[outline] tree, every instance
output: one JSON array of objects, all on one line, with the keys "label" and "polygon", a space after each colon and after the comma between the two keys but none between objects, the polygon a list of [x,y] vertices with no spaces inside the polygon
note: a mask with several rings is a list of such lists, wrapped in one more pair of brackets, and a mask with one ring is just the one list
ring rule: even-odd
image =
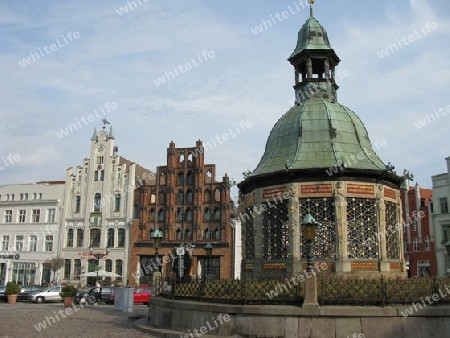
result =
[{"label": "tree", "polygon": [[51,260],[50,266],[52,271],[53,271],[54,275],[54,279],[58,279],[56,277],[56,272],[61,268],[64,266],[65,260],[62,258],[58,256]]}]

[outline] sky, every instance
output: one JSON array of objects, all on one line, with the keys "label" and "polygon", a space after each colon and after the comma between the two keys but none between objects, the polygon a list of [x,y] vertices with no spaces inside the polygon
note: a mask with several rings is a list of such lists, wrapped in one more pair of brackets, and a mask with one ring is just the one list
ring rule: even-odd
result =
[{"label": "sky", "polygon": [[[60,1],[0,0],[0,19],[0,185],[51,180],[64,180],[66,168],[80,165],[90,150],[90,139],[94,128],[101,129],[104,117],[112,124],[120,155],[151,170],[166,163],[166,150],[172,140],[179,147],[193,147],[198,139],[213,145],[205,154],[205,163],[216,163],[218,180],[226,173],[235,181],[241,181],[243,171],[255,169],[263,154],[267,138],[275,123],[291,107],[294,94],[294,70],[287,60],[296,46],[298,30],[309,17],[309,9],[304,0],[237,0],[217,1],[195,0],[184,1],[140,0],[77,1],[66,4]],[[334,1],[316,0],[313,13],[327,31],[332,46],[341,60],[336,72],[339,102],[356,112],[364,123],[373,145],[382,143],[388,146],[374,148],[384,163],[391,162],[399,175],[407,168],[422,187],[431,189],[431,176],[446,172],[445,158],[449,156],[448,137],[450,129],[449,61],[450,49],[450,3],[446,0],[348,0]],[[78,124],[77,130],[68,128],[68,124]],[[237,188],[232,189],[232,198],[237,197]]]}]

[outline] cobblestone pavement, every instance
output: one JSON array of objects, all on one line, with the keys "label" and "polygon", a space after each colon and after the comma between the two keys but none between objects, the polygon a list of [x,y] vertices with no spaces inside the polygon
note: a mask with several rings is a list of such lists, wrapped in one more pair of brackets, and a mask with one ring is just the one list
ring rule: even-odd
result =
[{"label": "cobblestone pavement", "polygon": [[11,304],[0,302],[0,338],[49,337],[55,338],[66,337],[124,337],[129,338],[152,337],[133,328],[133,320],[137,317],[144,317],[148,312],[148,306],[136,305],[131,313],[124,313],[120,310],[115,309],[112,305],[101,305],[96,306],[90,305],[75,305],[67,310],[62,303],[56,303],[36,304],[25,302],[19,302],[15,304]]}]

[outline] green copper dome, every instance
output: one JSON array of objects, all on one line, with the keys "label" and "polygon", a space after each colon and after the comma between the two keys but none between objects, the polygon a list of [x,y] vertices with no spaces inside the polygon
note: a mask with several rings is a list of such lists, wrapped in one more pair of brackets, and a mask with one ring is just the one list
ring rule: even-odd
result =
[{"label": "green copper dome", "polygon": [[367,131],[362,122],[356,114],[345,106],[320,98],[313,98],[302,102],[292,108],[280,118],[272,130],[268,139],[263,157],[251,176],[284,171],[314,169],[324,171],[332,167],[361,170],[386,171],[386,166],[373,151]]},{"label": "green copper dome", "polygon": [[331,44],[330,44],[326,30],[322,26],[312,15],[303,25],[300,30],[298,34],[298,38],[297,45],[294,51],[289,58],[289,60],[294,58],[301,53],[306,50],[332,50]]}]

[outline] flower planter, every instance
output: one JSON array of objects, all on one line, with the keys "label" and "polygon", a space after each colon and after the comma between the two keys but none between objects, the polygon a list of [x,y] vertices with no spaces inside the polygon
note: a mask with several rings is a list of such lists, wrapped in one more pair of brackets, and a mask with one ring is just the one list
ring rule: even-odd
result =
[{"label": "flower planter", "polygon": [[64,306],[67,307],[72,307],[73,305],[74,297],[64,297],[63,300]]},{"label": "flower planter", "polygon": [[13,294],[15,295],[9,295],[7,296],[8,300],[8,303],[11,304],[15,304],[17,300],[17,294]]}]

